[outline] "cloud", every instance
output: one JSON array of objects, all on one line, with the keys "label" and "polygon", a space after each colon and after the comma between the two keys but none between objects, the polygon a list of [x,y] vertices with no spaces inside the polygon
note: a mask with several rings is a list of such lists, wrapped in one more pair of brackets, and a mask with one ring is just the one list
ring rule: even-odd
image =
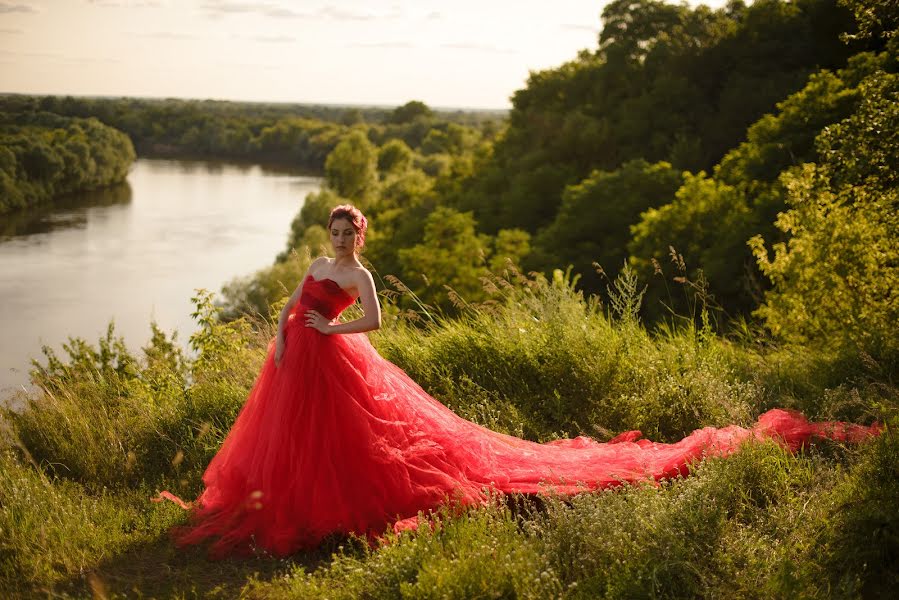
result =
[{"label": "cloud", "polygon": [[152,32],[134,33],[128,35],[134,35],[139,37],[165,40],[178,41],[195,40],[200,39],[200,36],[194,34],[171,32],[157,31],[159,32]]},{"label": "cloud", "polygon": [[385,41],[383,42],[360,42],[349,44],[346,47],[355,48],[369,48],[392,49],[409,49],[417,47],[410,42],[398,41]]},{"label": "cloud", "polygon": [[374,13],[345,10],[329,6],[321,9],[315,15],[324,18],[328,18],[339,21],[370,21],[401,18],[403,14],[399,9],[395,8],[389,13],[380,14]]},{"label": "cloud", "polygon": [[473,42],[457,42],[455,43],[445,43],[440,45],[441,48],[460,50],[484,52],[503,54],[513,54],[518,51],[511,49],[502,48],[489,44],[485,44]]},{"label": "cloud", "polygon": [[252,62],[228,61],[226,62],[220,62],[214,66],[215,68],[227,70],[236,69],[244,69],[257,71],[260,70],[283,70],[293,68],[292,65],[272,63],[254,63]]},{"label": "cloud", "polygon": [[99,7],[110,8],[157,8],[162,6],[163,2],[159,0],[88,0],[88,2]]},{"label": "cloud", "polygon": [[242,39],[264,43],[292,43],[298,40],[297,36],[279,35],[253,35],[247,36],[245,35],[235,34],[230,37],[237,39]]},{"label": "cloud", "polygon": [[259,14],[264,16],[280,18],[289,18],[310,17],[310,13],[299,12],[289,8],[276,4],[268,2],[242,2],[230,0],[220,0],[216,1],[208,1],[201,4],[201,9],[205,11],[209,15],[215,17],[237,14]]},{"label": "cloud", "polygon": [[17,13],[33,13],[38,12],[36,8],[32,6],[24,4],[15,4],[8,2],[0,2],[0,14]]},{"label": "cloud", "polygon": [[295,42],[299,39],[295,36],[279,35],[255,35],[248,38],[256,42],[269,43],[290,43]]},{"label": "cloud", "polygon": [[254,2],[234,0],[207,0],[201,4],[200,8],[209,16],[216,18],[229,15],[238,15],[255,14],[267,17],[284,18],[326,19],[338,21],[360,21],[364,22],[389,19],[396,19],[403,16],[402,10],[394,6],[390,12],[381,13],[339,8],[332,6],[325,6],[313,12],[305,11],[299,11],[277,2]]},{"label": "cloud", "polygon": [[22,59],[21,58],[41,59],[69,64],[78,64],[119,63],[124,62],[120,59],[108,58],[82,57],[74,56],[69,56],[57,53],[25,52],[20,52],[5,50],[0,50],[0,58]]},{"label": "cloud", "polygon": [[561,24],[559,28],[566,30],[587,31],[593,33],[599,33],[600,29],[599,25],[593,25],[573,24],[567,23],[565,24]]}]

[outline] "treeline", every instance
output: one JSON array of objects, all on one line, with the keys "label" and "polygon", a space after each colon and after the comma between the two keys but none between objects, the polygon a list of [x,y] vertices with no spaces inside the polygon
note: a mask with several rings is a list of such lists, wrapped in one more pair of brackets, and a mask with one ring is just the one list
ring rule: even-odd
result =
[{"label": "treeline", "polygon": [[135,157],[133,145],[127,135],[92,118],[87,119],[67,117],[45,112],[16,113],[0,112],[0,214],[41,204],[63,194],[105,187],[123,181]]},{"label": "treeline", "polygon": [[[380,146],[361,130],[346,135],[327,159],[325,189],[309,197],[294,223],[288,248],[317,248],[328,239],[322,227],[329,207],[348,199],[369,212],[372,224],[366,256],[381,275],[397,274],[421,301],[450,313],[456,304],[486,299],[480,278],[510,261],[522,269],[544,271],[573,264],[585,292],[605,294],[607,279],[626,265],[650,285],[641,311],[650,320],[690,312],[699,301],[720,321],[755,316],[784,338],[855,348],[884,357],[897,349],[889,324],[899,322],[899,253],[894,166],[899,163],[896,26],[895,14],[868,0],[821,0],[733,2],[721,9],[669,5],[655,0],[620,0],[605,7],[599,47],[558,68],[532,74],[527,87],[515,94],[507,127],[495,141],[433,133],[417,147],[394,141]],[[297,275],[283,262],[247,281],[234,283],[225,291],[233,311],[254,299],[275,299]],[[428,170],[422,166],[437,156],[444,167]],[[440,142],[440,153],[429,155],[431,142]]]},{"label": "treeline", "polygon": [[433,111],[420,102],[413,101],[399,108],[336,106],[167,99],[13,96],[0,96],[0,109],[21,114],[44,111],[67,116],[93,117],[128,134],[140,156],[229,159],[282,164],[320,172],[327,156],[341,138],[353,126],[365,124],[375,141],[399,138],[418,145],[431,128],[441,128],[450,123],[470,127],[496,127],[490,124],[503,119],[506,111]]}]

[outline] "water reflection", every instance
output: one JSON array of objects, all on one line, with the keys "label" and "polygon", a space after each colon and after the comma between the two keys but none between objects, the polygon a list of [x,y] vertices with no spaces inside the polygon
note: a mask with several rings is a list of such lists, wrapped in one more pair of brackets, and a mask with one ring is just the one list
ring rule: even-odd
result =
[{"label": "water reflection", "polygon": [[259,163],[240,161],[213,161],[201,159],[152,159],[156,164],[167,165],[177,169],[180,173],[192,175],[199,174],[207,174],[216,175],[227,171],[242,173],[250,175],[261,174],[266,175],[270,174],[274,175],[305,176],[311,179],[318,180],[320,175],[311,171],[307,171],[289,163]]},{"label": "water reflection", "polygon": [[60,198],[50,204],[5,214],[0,221],[0,242],[13,238],[48,233],[57,229],[86,227],[88,219],[88,209],[96,207],[106,207],[129,204],[132,200],[133,193],[131,185],[127,181],[121,184],[87,192],[74,193]]}]

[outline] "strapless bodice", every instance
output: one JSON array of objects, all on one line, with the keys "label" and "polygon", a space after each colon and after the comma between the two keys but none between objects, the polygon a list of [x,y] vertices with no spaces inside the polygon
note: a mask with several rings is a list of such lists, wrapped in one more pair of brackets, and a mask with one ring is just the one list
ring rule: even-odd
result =
[{"label": "strapless bodice", "polygon": [[334,280],[327,278],[318,281],[311,275],[307,275],[297,309],[293,312],[298,313],[305,309],[314,309],[329,319],[334,319],[347,307],[354,303],[355,299],[338,284]]}]

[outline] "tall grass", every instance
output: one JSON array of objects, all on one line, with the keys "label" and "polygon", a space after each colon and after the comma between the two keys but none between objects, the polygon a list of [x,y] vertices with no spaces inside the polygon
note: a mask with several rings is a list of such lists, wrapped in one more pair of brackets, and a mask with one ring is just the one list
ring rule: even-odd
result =
[{"label": "tall grass", "polygon": [[455,411],[489,427],[538,440],[582,434],[600,439],[637,427],[656,440],[676,440],[697,427],[749,422],[772,405],[790,405],[811,415],[888,423],[884,436],[856,448],[828,442],[794,456],[772,443],[748,445],[734,457],[704,460],[689,477],[653,487],[629,486],[568,499],[509,497],[478,509],[439,511],[415,532],[385,533],[385,543],[374,549],[354,538],[327,540],[319,550],[279,560],[261,554],[251,560],[210,563],[201,550],[175,551],[165,532],[187,516],[176,506],[148,502],[156,490],[167,487],[190,499],[201,490],[200,476],[230,427],[257,373],[273,331],[265,320],[222,322],[208,293],[195,297],[199,329],[186,356],[172,338],[157,330],[139,356],[130,354],[111,329],[96,345],[71,339],[64,360],[50,352],[32,375],[40,391],[23,398],[21,410],[0,412],[0,595],[149,596],[349,597],[528,597],[869,597],[889,593],[899,582],[899,444],[895,436],[897,395],[889,377],[857,357],[833,357],[809,348],[775,347],[754,337],[724,339],[700,318],[648,332],[636,319],[637,287],[624,280],[614,287],[609,307],[582,296],[564,272],[549,279],[512,273],[485,281],[492,298],[450,319],[429,310],[411,315],[385,299],[385,326],[371,337],[378,350]]},{"label": "tall grass", "polygon": [[[738,375],[722,348],[729,343],[691,325],[680,329],[671,328],[654,335],[642,327],[631,310],[612,314],[593,298],[585,300],[572,279],[558,270],[552,280],[512,273],[510,279],[496,278],[487,283],[494,292],[493,302],[468,307],[458,319],[438,319],[423,332],[406,320],[380,331],[374,339],[384,355],[405,368],[409,375],[466,417],[537,439],[583,434],[596,436],[628,429],[641,429],[646,435],[659,440],[677,440],[700,426],[749,422],[764,396],[760,385]],[[484,414],[486,405],[503,407],[503,417]],[[619,298],[622,306],[634,299]]]}]

